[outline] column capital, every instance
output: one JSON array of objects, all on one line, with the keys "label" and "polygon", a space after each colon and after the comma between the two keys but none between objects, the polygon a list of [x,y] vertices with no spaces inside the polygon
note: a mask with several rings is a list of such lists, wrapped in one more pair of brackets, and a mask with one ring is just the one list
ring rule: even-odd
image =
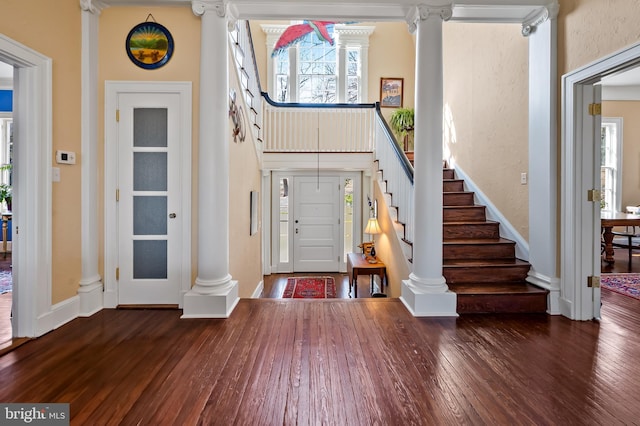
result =
[{"label": "column capital", "polygon": [[444,21],[448,21],[453,16],[453,6],[452,3],[437,6],[425,4],[419,4],[410,10],[406,18],[410,32],[413,33],[417,28],[417,23],[420,21],[424,21],[432,17],[439,17]]},{"label": "column capital", "polygon": [[104,3],[98,0],[80,0],[80,7],[82,11],[86,11],[100,16],[101,11],[107,6]]},{"label": "column capital", "polygon": [[541,8],[537,11],[526,17],[523,22],[521,31],[523,36],[526,37],[530,35],[534,31],[536,27],[544,23],[545,21],[557,18],[559,10],[559,5],[558,0],[553,0],[552,2]]},{"label": "column capital", "polygon": [[200,16],[204,15],[207,11],[213,11],[221,18],[227,17],[227,5],[226,1],[222,0],[192,0],[192,10],[195,15]]}]

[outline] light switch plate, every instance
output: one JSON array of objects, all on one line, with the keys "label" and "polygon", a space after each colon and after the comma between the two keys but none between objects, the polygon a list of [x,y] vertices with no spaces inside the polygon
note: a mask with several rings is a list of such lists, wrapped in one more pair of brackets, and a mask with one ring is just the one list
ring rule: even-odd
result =
[{"label": "light switch plate", "polygon": [[59,164],[75,164],[76,162],[76,156],[75,152],[58,150],[56,152],[56,162]]}]

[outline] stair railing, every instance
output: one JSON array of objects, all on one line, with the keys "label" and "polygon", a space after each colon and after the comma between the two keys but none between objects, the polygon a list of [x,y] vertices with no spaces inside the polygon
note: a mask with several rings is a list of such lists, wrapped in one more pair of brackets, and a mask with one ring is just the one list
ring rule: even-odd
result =
[{"label": "stair railing", "polygon": [[397,208],[397,221],[403,224],[405,228],[405,241],[414,242],[414,206],[413,167],[402,150],[381,112],[379,103],[376,103],[375,149],[375,155],[386,182],[387,192],[391,194],[393,207]]},{"label": "stair railing", "polygon": [[264,112],[264,152],[350,152],[355,153],[372,152],[374,148],[374,113],[375,104],[323,104],[279,103],[272,100],[267,93],[262,93],[265,101]]},{"label": "stair railing", "polygon": [[249,21],[238,21],[229,33],[229,37],[230,47],[238,77],[243,91],[242,95],[248,110],[246,114],[248,120],[256,143],[256,148],[258,152],[262,152],[262,147],[260,143],[262,140],[262,107],[261,86],[256,62]]}]

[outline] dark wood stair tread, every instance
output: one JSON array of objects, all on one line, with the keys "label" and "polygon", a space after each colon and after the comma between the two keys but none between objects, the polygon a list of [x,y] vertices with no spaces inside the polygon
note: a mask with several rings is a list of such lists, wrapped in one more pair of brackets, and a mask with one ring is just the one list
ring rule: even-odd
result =
[{"label": "dark wood stair tread", "polygon": [[531,265],[529,263],[520,259],[450,259],[443,261],[443,266],[451,268],[462,267],[475,267],[480,268],[484,267],[517,266],[521,266],[523,267]]},{"label": "dark wood stair tread", "polygon": [[457,245],[468,244],[480,245],[503,244],[515,244],[515,242],[511,240],[507,239],[500,237],[502,238],[493,238],[471,239],[461,239],[449,240],[443,241],[443,244],[448,245]]},{"label": "dark wood stair tread", "polygon": [[521,280],[520,282],[502,283],[497,284],[483,283],[476,284],[472,283],[449,284],[450,290],[456,293],[456,309],[459,314],[516,313],[546,314],[548,290],[539,288]]},{"label": "dark wood stair tread", "polygon": [[499,295],[502,294],[548,294],[548,290],[540,288],[526,282],[487,283],[484,283],[456,283],[448,284],[450,291],[460,295],[465,294]]}]

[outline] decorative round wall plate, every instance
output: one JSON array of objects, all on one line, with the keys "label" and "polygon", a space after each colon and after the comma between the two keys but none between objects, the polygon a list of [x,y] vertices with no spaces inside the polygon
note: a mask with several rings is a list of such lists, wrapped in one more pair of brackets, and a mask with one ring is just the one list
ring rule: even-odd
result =
[{"label": "decorative round wall plate", "polygon": [[174,46],[173,38],[168,30],[163,26],[155,22],[143,22],[132,28],[126,39],[126,51],[131,61],[136,65],[145,69],[156,69],[165,65],[169,60],[173,54]]}]

